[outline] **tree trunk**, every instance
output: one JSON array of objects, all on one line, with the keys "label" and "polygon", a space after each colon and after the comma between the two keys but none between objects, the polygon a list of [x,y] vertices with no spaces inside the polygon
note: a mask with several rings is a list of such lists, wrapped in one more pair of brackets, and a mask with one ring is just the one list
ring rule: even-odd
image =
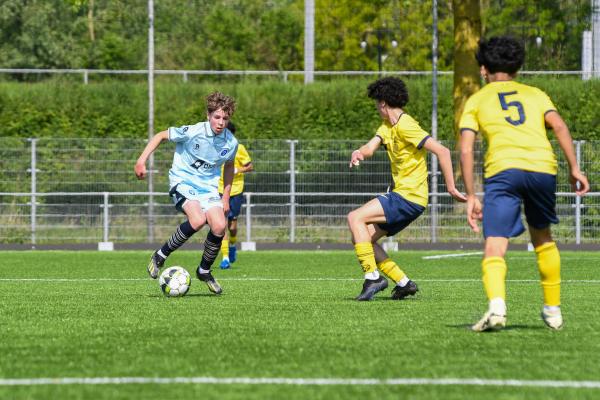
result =
[{"label": "tree trunk", "polygon": [[89,35],[91,42],[95,41],[94,20],[93,12],[94,6],[94,0],[89,0],[88,5],[88,12],[87,16],[88,28]]},{"label": "tree trunk", "polygon": [[481,35],[482,26],[481,19],[480,0],[453,0],[454,22],[454,84],[453,89],[455,138],[459,138],[458,125],[466,100],[481,87],[480,82],[479,66],[475,58],[475,54]]}]

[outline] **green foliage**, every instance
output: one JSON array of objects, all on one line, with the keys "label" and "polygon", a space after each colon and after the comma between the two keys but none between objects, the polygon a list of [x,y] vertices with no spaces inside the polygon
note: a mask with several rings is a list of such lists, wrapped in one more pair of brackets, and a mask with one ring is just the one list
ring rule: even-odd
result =
[{"label": "green foliage", "polygon": [[[238,106],[234,119],[240,127],[243,137],[249,139],[317,139],[321,140],[354,139],[362,140],[371,137],[380,121],[372,101],[366,97],[366,87],[372,79],[319,81],[311,85],[274,81],[231,83],[156,83],[155,131],[205,120],[205,96],[216,89],[235,97]],[[110,81],[86,85],[62,83],[58,81],[35,84],[0,83],[0,136],[29,137],[100,137],[147,138],[147,91],[145,83]],[[535,85],[547,92],[568,124],[575,139],[600,140],[600,119],[597,109],[597,100],[600,95],[600,82],[596,80],[583,81],[575,77],[562,77],[558,79],[522,77],[521,81]],[[431,84],[428,78],[409,77],[405,79],[409,88],[410,100],[405,110],[415,117],[426,131],[431,128]],[[453,139],[452,78],[444,76],[439,82],[438,136],[442,139]]]},{"label": "green foliage", "polygon": [[[507,0],[502,2],[490,1],[488,6],[483,9],[483,20],[487,22],[484,35],[488,36],[508,33],[522,40],[525,44],[527,55],[524,70],[580,70],[581,50],[581,39],[583,31],[590,28],[590,0],[546,0],[533,2],[526,0]],[[538,36],[542,39],[541,46],[536,46],[536,40]]]},{"label": "green foliage", "polygon": [[[155,2],[155,64],[157,69],[241,70],[303,70],[304,0],[249,1],[245,0],[170,0]],[[0,68],[78,68],[145,69],[147,64],[148,11],[146,1],[114,0],[3,0],[0,4]],[[315,4],[315,61],[317,70],[377,70],[380,55],[383,70],[426,70],[431,68],[432,26],[431,2],[410,0],[317,0]],[[511,33],[526,40],[529,55],[525,69],[580,69],[581,33],[590,26],[590,0],[546,0],[542,1],[508,0],[504,1],[485,1],[482,7],[486,35]],[[452,2],[438,2],[439,69],[450,70],[453,66],[453,17]],[[534,44],[537,35],[544,39],[539,49]],[[367,44],[364,49],[359,45],[363,39]],[[397,43],[396,48],[391,45],[393,38]]]}]

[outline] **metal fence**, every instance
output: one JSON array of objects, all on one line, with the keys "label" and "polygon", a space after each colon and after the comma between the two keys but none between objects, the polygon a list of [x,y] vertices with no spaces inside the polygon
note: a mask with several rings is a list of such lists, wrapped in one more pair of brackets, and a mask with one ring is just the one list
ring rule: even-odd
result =
[{"label": "metal fence", "polygon": [[[136,180],[132,167],[147,141],[127,139],[0,138],[0,244],[64,244],[105,242],[124,243],[162,242],[185,217],[176,212],[168,196],[168,175],[174,148],[173,144],[165,143],[155,153],[154,192],[148,192],[148,182]],[[256,171],[246,175],[246,201],[239,220],[239,240],[245,242],[268,243],[348,243],[349,235],[346,223],[347,213],[385,190],[390,182],[390,169],[385,151],[379,151],[373,158],[350,170],[348,164],[351,151],[364,143],[355,141],[244,140],[253,160]],[[580,164],[592,183],[593,193],[582,198],[571,193],[564,158],[559,154],[558,200],[557,207],[561,222],[554,230],[556,238],[563,243],[600,243],[600,194],[594,190],[600,171],[600,163],[596,155],[600,149],[600,142],[579,142],[575,144]],[[465,223],[464,205],[454,202],[447,194],[441,176],[436,186],[430,186],[430,204],[425,214],[393,239],[400,242],[465,243],[482,241],[480,235],[472,233]],[[480,162],[476,169],[480,181],[482,167]],[[445,143],[451,150],[456,146],[452,143]],[[526,242],[528,237],[524,234],[519,240]],[[481,150],[475,157],[481,161]],[[455,152],[455,167],[459,163]]]},{"label": "metal fence", "polygon": [[[0,76],[36,76],[40,78],[51,76],[81,76],[82,83],[88,84],[93,77],[112,76],[138,76],[145,77],[149,74],[147,69],[131,70],[98,69],[90,69],[80,68],[76,69],[22,68],[0,68]],[[212,78],[216,76],[229,77],[270,77],[286,82],[292,77],[303,78],[306,72],[299,70],[154,70],[154,76],[170,76],[179,77],[184,82],[188,82],[191,77],[208,77]],[[315,71],[311,73],[316,77],[339,77],[388,75],[405,76],[430,76],[434,72],[430,70],[416,71],[412,70],[384,71],[358,71],[349,70],[345,71]],[[563,76],[568,75],[579,76],[583,79],[590,79],[590,72],[582,70],[566,71],[542,70],[544,71],[520,71],[519,75],[550,75]],[[453,75],[453,71],[437,71],[437,75]]]}]

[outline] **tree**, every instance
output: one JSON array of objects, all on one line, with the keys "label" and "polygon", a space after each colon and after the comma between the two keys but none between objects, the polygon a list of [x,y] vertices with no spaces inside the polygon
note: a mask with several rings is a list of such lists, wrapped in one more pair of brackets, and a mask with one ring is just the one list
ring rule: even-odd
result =
[{"label": "tree", "polygon": [[480,89],[480,80],[479,67],[474,56],[481,36],[481,27],[480,0],[453,0],[454,20],[454,90],[453,88],[455,132],[458,136],[458,124],[467,98]]}]

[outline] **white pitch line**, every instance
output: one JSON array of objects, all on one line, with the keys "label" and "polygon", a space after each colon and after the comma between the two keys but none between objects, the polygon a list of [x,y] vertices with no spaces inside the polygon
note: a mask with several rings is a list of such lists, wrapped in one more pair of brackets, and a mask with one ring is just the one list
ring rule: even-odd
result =
[{"label": "white pitch line", "polygon": [[426,256],[422,257],[422,259],[438,259],[456,257],[463,257],[477,255],[481,255],[483,254],[482,250],[477,252],[463,253],[458,253],[444,254],[440,255]]},{"label": "white pitch line", "polygon": [[[100,281],[105,282],[140,281],[150,282],[149,278],[0,278],[0,282],[46,282],[50,283],[61,282],[96,282]],[[247,282],[245,281],[284,282],[288,281],[293,282],[311,282],[320,281],[325,282],[329,281],[338,282],[364,281],[362,278],[275,278],[257,277],[235,278],[220,278],[218,280],[227,281]],[[459,278],[455,279],[419,279],[418,282],[464,283],[480,283],[482,279]],[[600,283],[600,280],[588,279],[574,279],[564,280],[563,278],[562,283]],[[539,283],[539,279],[507,279],[506,282],[529,283]]]},{"label": "white pitch line", "polygon": [[206,377],[174,377],[170,378],[148,377],[103,377],[89,378],[41,378],[19,379],[0,379],[0,386],[65,385],[112,385],[135,384],[209,384],[232,385],[236,384],[249,385],[284,385],[307,386],[326,386],[337,385],[372,386],[376,385],[391,386],[421,385],[426,386],[501,386],[526,387],[557,388],[600,389],[600,381],[537,380],[521,380],[513,379],[501,380],[497,379],[461,378],[411,378],[369,379],[319,378],[280,378],[276,377],[268,378],[233,377],[228,378]]}]

